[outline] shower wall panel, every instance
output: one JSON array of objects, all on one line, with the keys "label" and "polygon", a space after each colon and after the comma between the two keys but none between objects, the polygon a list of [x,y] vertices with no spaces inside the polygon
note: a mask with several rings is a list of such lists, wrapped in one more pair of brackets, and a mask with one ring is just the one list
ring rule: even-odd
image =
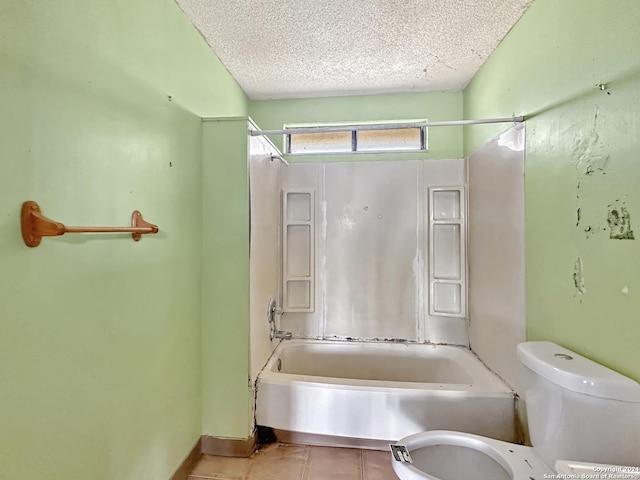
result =
[{"label": "shower wall panel", "polygon": [[325,247],[321,257],[325,275],[324,288],[326,315],[323,331],[326,337],[386,338],[415,339],[418,316],[416,309],[416,276],[412,266],[418,254],[418,193],[419,161],[405,161],[401,162],[370,162],[325,164],[325,194],[326,210],[324,217],[326,224],[323,228]]},{"label": "shower wall panel", "polygon": [[516,357],[516,345],[526,340],[525,309],[525,234],[524,211],[524,125],[518,125],[505,132],[471,155],[468,161],[469,195],[469,249],[470,253],[469,304],[471,347],[490,367],[517,388],[519,362]]},{"label": "shower wall panel", "polygon": [[250,304],[251,378],[252,384],[270,356],[277,343],[270,341],[267,314],[267,306],[271,297],[278,299],[279,275],[279,250],[280,200],[279,190],[281,165],[279,161],[272,161],[270,155],[273,149],[266,141],[258,137],[249,137],[250,199]]},{"label": "shower wall panel", "polygon": [[[468,321],[463,317],[429,315],[428,248],[428,192],[430,187],[465,187],[465,162],[463,158],[420,161],[333,163],[293,163],[282,171],[282,191],[314,191],[315,241],[311,261],[314,265],[315,298],[311,312],[286,312],[280,321],[280,328],[300,337],[315,338],[400,339],[422,342],[445,343],[468,345]],[[445,248],[442,265],[449,266],[451,254],[450,248]],[[457,268],[466,269],[462,262]],[[464,203],[458,207],[465,209]]]}]

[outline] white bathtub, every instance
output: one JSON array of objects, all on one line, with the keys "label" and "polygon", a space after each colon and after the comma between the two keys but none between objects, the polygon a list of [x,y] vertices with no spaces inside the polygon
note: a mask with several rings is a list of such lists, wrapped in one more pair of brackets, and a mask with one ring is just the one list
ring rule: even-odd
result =
[{"label": "white bathtub", "polygon": [[258,425],[274,428],[281,437],[284,433],[299,441],[360,446],[379,446],[417,432],[436,429],[464,431],[507,441],[516,441],[514,392],[495,375],[484,367],[471,351],[463,347],[398,343],[375,343],[307,340],[282,341],[257,379],[256,420]]}]

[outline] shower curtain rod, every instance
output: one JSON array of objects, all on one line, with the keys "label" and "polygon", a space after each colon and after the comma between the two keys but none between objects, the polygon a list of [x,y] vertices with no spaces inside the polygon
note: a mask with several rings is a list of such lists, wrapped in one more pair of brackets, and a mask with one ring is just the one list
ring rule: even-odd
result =
[{"label": "shower curtain rod", "polygon": [[[280,151],[271,140],[267,136],[263,140],[267,142],[268,144],[276,153],[270,152],[270,157],[271,161],[278,160],[286,166],[289,166],[289,162],[285,159]],[[251,124],[255,128],[249,128],[249,134],[252,136],[259,136],[254,134],[257,130],[253,129],[257,128],[254,122],[250,120]]]},{"label": "shower curtain rod", "polygon": [[305,134],[335,132],[343,132],[357,130],[363,131],[370,130],[386,130],[427,127],[450,126],[454,126],[497,123],[521,123],[525,120],[523,116],[514,116],[510,117],[470,120],[443,121],[437,122],[417,122],[399,123],[377,124],[332,125],[312,127],[298,127],[280,130],[250,130],[250,136],[257,136],[293,134]]}]

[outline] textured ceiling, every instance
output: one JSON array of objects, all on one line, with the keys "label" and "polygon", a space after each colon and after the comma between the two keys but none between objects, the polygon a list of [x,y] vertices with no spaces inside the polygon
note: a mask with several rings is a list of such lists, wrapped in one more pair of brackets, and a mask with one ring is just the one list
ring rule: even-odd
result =
[{"label": "textured ceiling", "polygon": [[466,85],[533,0],[237,0],[176,0],[250,98],[263,99],[422,91],[460,90]]}]

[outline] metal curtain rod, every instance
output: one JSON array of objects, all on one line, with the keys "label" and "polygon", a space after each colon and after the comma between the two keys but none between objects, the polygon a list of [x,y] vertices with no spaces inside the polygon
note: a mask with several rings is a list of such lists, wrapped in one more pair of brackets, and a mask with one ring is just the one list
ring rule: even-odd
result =
[{"label": "metal curtain rod", "polygon": [[[285,159],[280,151],[271,140],[267,136],[263,140],[267,142],[276,153],[270,152],[270,158],[272,162],[276,159],[286,166],[289,166],[289,162]],[[254,133],[258,130],[251,128],[248,129],[250,136],[259,136]],[[250,121],[253,127],[257,128],[254,123]]]},{"label": "metal curtain rod", "polygon": [[312,127],[298,127],[280,130],[251,130],[249,135],[256,136],[294,134],[304,134],[334,132],[343,132],[357,130],[363,131],[372,130],[386,130],[427,127],[452,126],[498,123],[520,123],[524,121],[524,116],[515,116],[511,117],[471,120],[442,121],[438,122],[417,122],[399,123],[377,124],[332,125]]}]

